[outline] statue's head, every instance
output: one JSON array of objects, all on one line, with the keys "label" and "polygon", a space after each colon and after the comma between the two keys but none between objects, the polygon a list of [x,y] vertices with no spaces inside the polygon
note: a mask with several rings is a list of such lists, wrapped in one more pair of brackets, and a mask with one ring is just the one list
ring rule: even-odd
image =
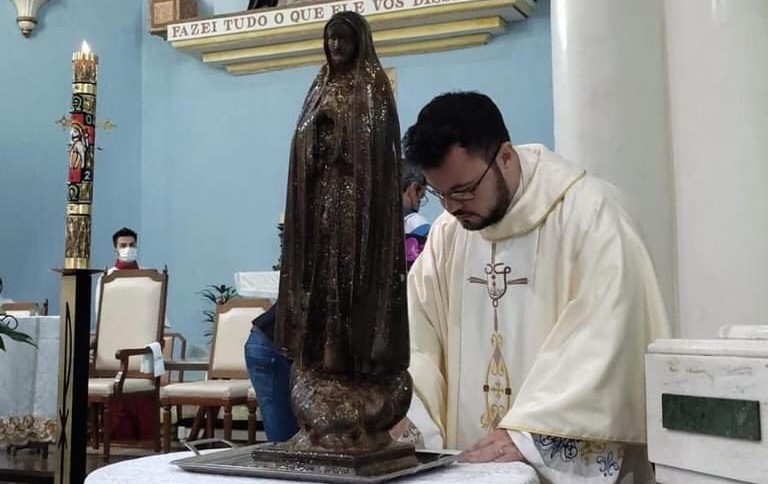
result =
[{"label": "statue's head", "polygon": [[354,12],[343,11],[336,14],[326,24],[324,32],[324,49],[328,64],[335,70],[343,70],[351,68],[359,61],[367,57],[375,57],[370,29],[365,19],[360,15]]},{"label": "statue's head", "polygon": [[350,65],[356,60],[359,48],[356,34],[352,27],[349,23],[342,20],[338,20],[330,22],[326,30],[325,41],[325,45],[328,61],[337,66]]},{"label": "statue's head", "polygon": [[70,130],[70,146],[74,144],[76,142],[81,140],[82,138],[82,134],[80,129],[77,125],[73,125]]}]

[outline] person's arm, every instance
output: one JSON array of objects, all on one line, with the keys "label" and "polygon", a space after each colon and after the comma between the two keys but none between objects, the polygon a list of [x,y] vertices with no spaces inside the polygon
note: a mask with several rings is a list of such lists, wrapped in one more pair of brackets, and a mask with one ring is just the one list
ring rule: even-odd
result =
[{"label": "person's arm", "polygon": [[[525,432],[497,429],[463,452],[459,457],[459,462],[472,463],[487,463],[524,462],[535,468],[543,484],[615,484],[619,478],[624,454],[624,446],[620,443],[585,441]],[[638,479],[639,484],[647,481]]]},{"label": "person's arm", "polygon": [[615,484],[619,477],[624,454],[624,445],[613,442],[599,442],[569,439],[539,434],[532,434],[525,432],[509,431],[509,436],[528,464],[535,468],[543,483],[560,484]]},{"label": "person's arm", "polygon": [[412,401],[406,417],[391,430],[391,435],[394,440],[401,443],[410,443],[421,449],[443,449],[444,443],[440,429],[432,419],[422,401],[417,395],[413,395]]},{"label": "person's arm", "polygon": [[445,443],[445,423],[447,382],[442,370],[444,366],[443,344],[448,306],[445,299],[447,291],[440,277],[440,263],[445,254],[441,245],[444,239],[437,234],[428,240],[423,252],[410,271],[408,279],[408,304],[411,358],[409,370],[414,382],[414,395],[408,417],[423,436],[425,446],[432,449]]},{"label": "person's arm", "polygon": [[641,444],[645,441],[645,405],[644,356],[647,345],[658,338],[669,337],[671,333],[651,262],[643,243],[623,209],[610,198],[597,196],[601,193],[593,187],[579,206],[579,192],[574,200],[565,200],[563,235],[559,241],[561,275],[551,282],[562,299],[557,320],[540,348],[511,408],[499,425],[503,429],[553,435],[563,435],[589,441],[616,441]]}]

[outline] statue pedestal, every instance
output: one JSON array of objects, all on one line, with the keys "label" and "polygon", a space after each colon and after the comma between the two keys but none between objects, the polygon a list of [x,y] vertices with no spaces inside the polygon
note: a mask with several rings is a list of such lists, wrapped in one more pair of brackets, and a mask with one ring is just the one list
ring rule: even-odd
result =
[{"label": "statue pedestal", "polygon": [[407,370],[394,375],[383,375],[375,377],[341,377],[316,370],[305,371],[295,370],[291,399],[300,430],[288,443],[292,450],[314,453],[335,452],[348,455],[391,448],[393,443],[388,431],[405,416],[410,405],[412,393],[412,382]]},{"label": "statue pedestal", "polygon": [[254,448],[251,454],[255,462],[263,469],[278,470],[299,474],[303,473],[324,474],[332,476],[359,477],[366,477],[392,473],[419,465],[414,446],[409,444],[394,444],[382,450],[364,451],[329,452],[304,450],[295,450],[290,443],[274,443]]},{"label": "statue pedestal", "polygon": [[[392,450],[363,452],[355,451],[315,452],[288,450],[289,443],[267,443],[202,454],[197,450],[197,444],[212,443],[206,440],[186,444],[188,448],[195,452],[195,456],[176,459],[170,462],[186,471],[224,476],[240,476],[252,478],[255,482],[264,483],[268,479],[277,479],[286,482],[319,482],[351,484],[379,484],[395,479],[402,480],[414,475],[408,482],[441,482],[440,478],[414,477],[430,470],[451,465],[455,461],[457,452],[414,451],[412,446],[394,444]],[[515,478],[514,472],[504,471],[506,477],[497,482],[512,483],[529,482]],[[162,470],[152,469],[153,482],[171,482],[161,478]],[[415,466],[408,462],[407,468],[401,455],[411,455],[415,460]],[[517,464],[529,470],[533,477],[530,482],[538,482],[533,469],[521,464]],[[181,482],[185,478],[175,473],[172,481]],[[471,480],[453,478],[450,482],[471,482]],[[487,471],[479,479],[485,483],[489,475]],[[393,469],[400,466],[400,470],[383,473],[386,468]],[[363,475],[367,472],[377,472],[372,475]],[[467,471],[476,467],[467,465]]]}]

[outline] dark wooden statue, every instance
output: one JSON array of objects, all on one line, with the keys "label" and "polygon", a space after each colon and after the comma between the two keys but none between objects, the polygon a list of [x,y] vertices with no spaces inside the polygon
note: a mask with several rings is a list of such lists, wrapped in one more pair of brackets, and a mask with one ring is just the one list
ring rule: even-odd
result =
[{"label": "dark wooden statue", "polygon": [[390,83],[376,55],[369,25],[359,14],[340,11],[326,24],[324,34],[325,64],[321,68],[306,97],[292,143],[286,208],[275,345],[294,360],[293,404],[301,430],[288,444],[292,450],[320,451],[379,451],[393,447],[387,430],[405,416],[411,400],[412,384],[408,371],[409,345],[406,294],[406,274],[399,167],[400,153],[399,122]]}]

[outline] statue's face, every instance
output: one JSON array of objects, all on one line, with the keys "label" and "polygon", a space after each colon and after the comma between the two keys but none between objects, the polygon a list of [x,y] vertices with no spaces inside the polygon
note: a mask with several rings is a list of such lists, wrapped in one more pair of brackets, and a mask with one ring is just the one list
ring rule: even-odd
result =
[{"label": "statue's face", "polygon": [[326,36],[326,45],[330,60],[335,65],[346,65],[352,63],[357,55],[357,44],[354,30],[346,22],[338,21],[331,24],[328,29]]}]

